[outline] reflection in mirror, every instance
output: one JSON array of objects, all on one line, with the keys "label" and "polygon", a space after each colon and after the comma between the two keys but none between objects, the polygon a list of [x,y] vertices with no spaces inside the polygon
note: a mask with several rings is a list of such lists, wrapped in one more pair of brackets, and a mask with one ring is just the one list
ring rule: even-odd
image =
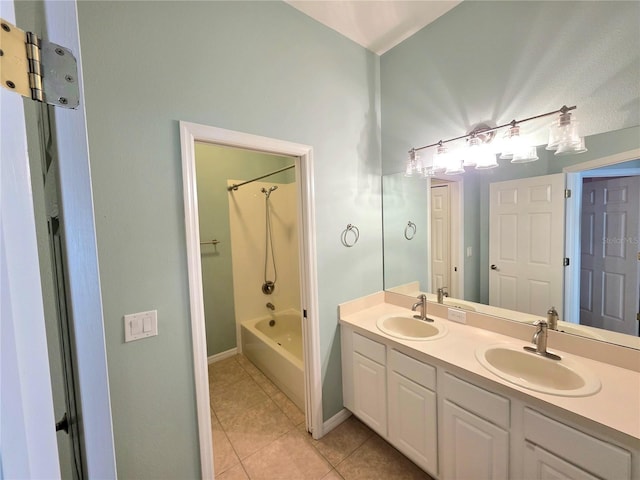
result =
[{"label": "reflection in mirror", "polygon": [[[442,302],[450,306],[530,323],[545,316],[550,306],[555,306],[560,315],[559,330],[569,333],[640,349],[637,315],[640,310],[640,245],[640,159],[638,155],[640,126],[586,137],[588,153],[567,157],[557,157],[538,147],[539,161],[517,165],[501,160],[499,168],[480,172],[471,170],[459,176],[428,180],[396,174],[383,176],[384,277],[385,289],[413,296],[423,292],[435,303],[438,288],[447,287],[449,296],[442,296]],[[533,200],[551,201],[549,212],[522,213],[519,221],[512,210],[500,218],[491,207],[493,188],[495,197],[503,199],[531,196]],[[534,263],[553,263],[552,273],[524,273],[525,288],[518,291],[510,266],[525,250],[534,255]],[[434,190],[450,185],[452,180],[461,200],[442,215],[442,198],[434,197]],[[408,241],[402,234],[409,220],[416,225],[416,237]],[[558,216],[557,223],[541,222],[541,218]],[[447,262],[448,276],[442,275],[441,261]],[[541,187],[542,181],[553,180],[558,185]],[[565,183],[572,191],[571,198],[565,200]],[[551,195],[559,184],[561,192]],[[616,164],[601,165],[602,160]]]}]

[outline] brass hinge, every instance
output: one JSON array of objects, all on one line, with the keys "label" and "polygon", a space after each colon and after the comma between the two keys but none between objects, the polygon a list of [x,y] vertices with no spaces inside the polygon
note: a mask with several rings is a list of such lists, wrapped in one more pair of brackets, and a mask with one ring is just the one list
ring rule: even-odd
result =
[{"label": "brass hinge", "polygon": [[0,18],[0,79],[3,87],[9,90],[36,101],[66,108],[76,108],[79,104],[79,89],[77,79],[77,63],[73,54],[69,49],[53,43],[42,40],[34,33],[24,31]]},{"label": "brass hinge", "polygon": [[566,199],[571,198],[571,190],[569,189],[565,189],[564,194],[564,198]]}]

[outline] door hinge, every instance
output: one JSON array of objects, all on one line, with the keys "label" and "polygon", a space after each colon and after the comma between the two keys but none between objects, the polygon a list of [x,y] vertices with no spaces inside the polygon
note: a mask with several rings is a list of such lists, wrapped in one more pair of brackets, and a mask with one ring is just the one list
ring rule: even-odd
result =
[{"label": "door hinge", "polygon": [[65,108],[76,108],[79,104],[79,95],[77,62],[72,52],[68,49],[59,45],[40,39],[36,34],[24,31],[0,18],[0,76],[2,87],[36,101]]},{"label": "door hinge", "polygon": [[564,198],[566,199],[571,198],[571,190],[569,189],[565,189],[564,192]]},{"label": "door hinge", "polygon": [[637,321],[639,321],[640,323],[640,312],[638,312],[637,315]]},{"label": "door hinge", "polygon": [[570,264],[570,259],[567,257],[566,256],[563,260],[563,266],[569,266]]},{"label": "door hinge", "polygon": [[307,316],[307,310],[305,309],[303,309],[303,318],[305,318],[306,320]]}]

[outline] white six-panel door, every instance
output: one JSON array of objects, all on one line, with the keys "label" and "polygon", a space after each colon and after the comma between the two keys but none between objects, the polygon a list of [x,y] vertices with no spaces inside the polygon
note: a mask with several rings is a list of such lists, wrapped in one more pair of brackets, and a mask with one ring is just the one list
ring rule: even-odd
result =
[{"label": "white six-panel door", "polygon": [[564,223],[564,191],[565,187],[564,174],[549,175],[494,183],[490,185],[489,282],[489,300],[491,305],[518,311],[544,316],[549,307],[555,306],[562,316],[563,298]]},{"label": "white six-panel door", "polygon": [[636,319],[639,299],[640,264],[638,239],[640,235],[640,176],[602,179],[585,182],[583,186],[581,228],[580,322],[583,324],[638,336],[638,323]]},{"label": "white six-panel door", "polygon": [[438,288],[451,286],[451,280],[450,276],[451,268],[451,256],[450,252],[451,246],[450,205],[450,192],[448,183],[431,187],[431,262],[432,270],[431,274],[432,282],[432,293],[436,292]]}]

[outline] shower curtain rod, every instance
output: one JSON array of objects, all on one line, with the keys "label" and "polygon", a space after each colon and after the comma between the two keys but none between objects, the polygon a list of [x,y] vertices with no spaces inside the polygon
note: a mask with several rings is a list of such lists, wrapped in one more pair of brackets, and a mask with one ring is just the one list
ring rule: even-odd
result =
[{"label": "shower curtain rod", "polygon": [[290,169],[295,168],[295,165],[290,165],[290,166],[280,169],[252,179],[238,184],[234,184],[228,187],[227,188],[228,191],[237,190],[239,187],[270,176]]}]

